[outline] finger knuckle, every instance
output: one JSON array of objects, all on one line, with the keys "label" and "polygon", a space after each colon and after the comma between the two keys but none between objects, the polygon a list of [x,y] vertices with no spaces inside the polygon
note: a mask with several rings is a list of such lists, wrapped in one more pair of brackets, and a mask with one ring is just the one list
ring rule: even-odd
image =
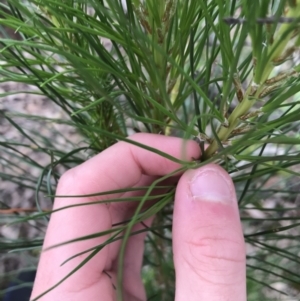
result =
[{"label": "finger knuckle", "polygon": [[212,282],[216,275],[222,275],[224,279],[224,283],[226,283],[227,279],[233,279],[233,275],[239,272],[239,270],[244,268],[245,264],[245,245],[242,239],[227,237],[222,237],[216,234],[212,235],[207,233],[198,238],[194,236],[190,239],[186,241],[187,245],[185,259],[186,264],[197,274],[209,282]]}]

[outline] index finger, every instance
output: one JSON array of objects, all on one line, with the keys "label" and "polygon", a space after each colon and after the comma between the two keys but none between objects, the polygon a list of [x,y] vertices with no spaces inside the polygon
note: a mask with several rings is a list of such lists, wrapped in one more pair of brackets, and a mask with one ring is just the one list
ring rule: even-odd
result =
[{"label": "index finger", "polygon": [[[125,142],[119,142],[86,162],[70,170],[64,175],[59,184],[57,193],[61,195],[61,191],[68,192],[69,185],[73,196],[75,191],[81,194],[91,194],[103,191],[107,191],[121,189],[131,187],[138,183],[142,175],[157,176],[163,176],[179,168],[182,164],[170,160],[160,155],[132,144]],[[168,154],[173,157],[185,161],[190,161],[194,158],[200,158],[200,149],[197,143],[193,141],[185,141],[179,138],[152,134],[141,133],[130,136],[130,140],[144,144],[161,152]]]}]

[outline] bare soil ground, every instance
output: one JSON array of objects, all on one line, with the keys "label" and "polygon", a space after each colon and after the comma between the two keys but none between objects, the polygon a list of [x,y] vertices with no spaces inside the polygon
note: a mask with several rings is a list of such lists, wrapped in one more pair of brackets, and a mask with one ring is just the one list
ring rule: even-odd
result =
[{"label": "bare soil ground", "polygon": [[[14,182],[16,176],[26,179],[36,178],[40,176],[41,170],[22,161],[19,157],[15,156],[19,151],[41,166],[45,166],[51,162],[51,156],[38,151],[33,147],[24,147],[21,145],[14,146],[15,151],[11,149],[7,149],[0,154],[0,174],[7,175],[7,179],[4,178],[0,179],[0,236],[2,240],[11,241],[21,239],[23,240],[41,237],[45,229],[46,223],[38,222],[22,223],[9,226],[6,225],[12,221],[12,217],[17,215],[21,216],[35,211],[36,205],[35,190],[24,186]],[[0,86],[0,95],[4,95],[9,92],[16,91],[24,91],[18,94],[0,97],[0,112],[11,113],[16,112],[24,114],[43,116],[49,118],[66,118],[61,109],[50,100],[40,95],[36,95],[25,93],[34,89],[34,88],[21,83],[2,83]],[[73,129],[67,126],[55,124],[50,124],[44,121],[31,120],[26,118],[13,118],[13,120],[26,134],[37,132],[47,139],[56,142],[67,149],[72,147],[71,143],[80,143],[80,137]],[[36,264],[38,256],[35,252],[28,252],[8,253],[5,249],[0,252],[0,291],[6,288],[11,277],[23,268],[34,268]],[[31,143],[18,129],[0,114],[0,142],[9,141],[27,145]],[[46,197],[42,192],[39,196],[40,203],[43,209],[50,209],[52,206],[50,199]],[[35,187],[35,183],[25,182],[31,185],[30,186]]]}]

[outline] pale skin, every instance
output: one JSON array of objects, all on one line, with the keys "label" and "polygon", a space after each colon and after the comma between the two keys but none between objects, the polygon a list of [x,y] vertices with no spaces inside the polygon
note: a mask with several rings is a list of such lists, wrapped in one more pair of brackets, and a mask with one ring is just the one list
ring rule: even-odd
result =
[{"label": "pale skin", "polygon": [[[245,247],[234,188],[230,177],[220,166],[210,164],[198,169],[188,171],[173,181],[180,179],[176,190],[173,227],[173,249],[176,274],[176,286],[175,301],[225,301],[229,300],[246,301]],[[144,149],[125,142],[119,142],[98,155],[65,173],[60,180],[56,193],[58,195],[82,195],[111,190],[149,185],[156,179],[178,169],[181,165]],[[106,246],[84,266],[60,285],[39,299],[43,301],[54,300],[87,301],[116,301],[115,287],[118,270],[118,258],[121,241]],[[108,230],[113,224],[129,219],[136,207],[136,202],[122,203],[99,204],[71,208],[52,214],[47,230],[43,249],[77,237]],[[61,266],[62,262],[72,256],[102,243],[109,237],[104,236],[70,244],[42,252],[32,295],[31,301],[58,282],[81,262],[87,255],[82,255]],[[130,237],[126,248],[123,273],[123,301],[146,301],[147,299],[140,275],[144,248],[145,233]],[[190,161],[201,156],[199,147],[195,141],[188,141],[185,145],[185,151],[182,152],[183,139],[151,134],[135,134],[130,139],[157,149],[179,159]],[[129,192],[102,197],[55,198],[54,209],[74,204],[99,200],[106,200],[110,198],[140,196],[142,192]],[[145,227],[140,224],[134,227],[133,231]],[[150,227],[152,218],[144,222]]]}]

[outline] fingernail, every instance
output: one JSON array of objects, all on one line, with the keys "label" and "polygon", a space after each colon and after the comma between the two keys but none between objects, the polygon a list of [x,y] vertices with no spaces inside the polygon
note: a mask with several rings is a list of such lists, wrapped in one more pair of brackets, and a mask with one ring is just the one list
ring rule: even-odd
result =
[{"label": "fingernail", "polygon": [[234,188],[231,180],[228,175],[226,175],[224,170],[220,170],[220,168],[211,168],[205,167],[195,174],[190,183],[190,190],[194,199],[196,200],[212,202],[220,202],[230,204],[234,201],[235,197]]}]

